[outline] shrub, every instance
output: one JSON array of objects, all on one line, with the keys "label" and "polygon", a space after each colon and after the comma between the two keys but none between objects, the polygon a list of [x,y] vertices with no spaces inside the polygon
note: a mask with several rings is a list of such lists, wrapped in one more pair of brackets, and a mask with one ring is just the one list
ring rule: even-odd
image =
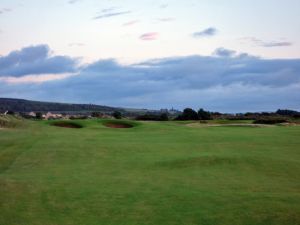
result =
[{"label": "shrub", "polygon": [[253,122],[256,124],[276,124],[289,122],[287,120],[280,118],[261,118],[263,119],[258,119]]},{"label": "shrub", "polygon": [[164,113],[159,115],[155,114],[149,114],[141,115],[136,117],[136,120],[151,121],[167,121],[169,120],[168,115],[169,114]]},{"label": "shrub", "polygon": [[111,115],[116,119],[122,119],[122,113],[118,111],[116,111]]},{"label": "shrub", "polygon": [[41,112],[36,112],[36,119],[42,119],[43,115]]},{"label": "shrub", "polygon": [[160,120],[163,121],[168,121],[169,119],[168,114],[166,113],[164,113],[160,115]]},{"label": "shrub", "polygon": [[202,120],[211,120],[212,119],[211,116],[210,112],[206,111],[205,110],[201,108],[200,110],[199,108],[198,115],[199,119]]},{"label": "shrub", "polygon": [[176,118],[175,120],[197,120],[199,119],[198,114],[197,112],[190,108],[185,108],[187,109],[184,109],[183,113]]},{"label": "shrub", "polygon": [[102,118],[103,116],[104,115],[100,112],[92,112],[91,115],[92,117],[97,118]]}]

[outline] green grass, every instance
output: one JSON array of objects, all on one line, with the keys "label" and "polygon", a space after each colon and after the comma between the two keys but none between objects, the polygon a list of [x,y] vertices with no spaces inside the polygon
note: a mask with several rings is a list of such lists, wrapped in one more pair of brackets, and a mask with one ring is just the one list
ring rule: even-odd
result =
[{"label": "green grass", "polygon": [[166,225],[295,225],[300,223],[300,127],[285,127],[281,126],[254,128],[246,127],[190,127],[183,123],[171,122],[139,122],[131,129],[115,129],[104,126],[107,120],[75,121],[84,127],[80,129],[72,129],[50,126],[51,122],[29,122],[24,128],[0,130],[0,225]]}]

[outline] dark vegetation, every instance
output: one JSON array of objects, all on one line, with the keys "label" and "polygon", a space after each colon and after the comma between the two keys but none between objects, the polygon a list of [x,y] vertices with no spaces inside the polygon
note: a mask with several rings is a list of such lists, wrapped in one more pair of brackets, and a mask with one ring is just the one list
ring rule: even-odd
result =
[{"label": "dark vegetation", "polygon": [[113,112],[112,116],[116,119],[122,119],[122,117],[123,117],[121,112],[117,111],[116,111],[114,112]]},{"label": "dark vegetation", "polygon": [[273,124],[286,123],[289,121],[284,119],[279,118],[275,119],[277,118],[260,118],[262,119],[258,119],[253,122],[256,124],[271,124],[269,125]]},{"label": "dark vegetation", "polygon": [[36,119],[42,119],[43,114],[41,112],[37,112],[36,115]]},{"label": "dark vegetation", "polygon": [[198,112],[190,108],[185,108],[187,109],[184,109],[183,113],[176,118],[176,120],[211,120],[212,118],[212,116],[210,112],[206,111],[203,109],[202,108],[198,110]]},{"label": "dark vegetation", "polygon": [[[49,112],[47,111],[56,112],[74,112],[87,111],[91,112],[96,111],[108,112],[112,112],[116,110],[116,108],[112,107],[95,105],[93,104],[76,104],[56,103],[48,102],[32,101],[20,99],[0,98],[0,112],[10,111],[15,112]],[[123,111],[123,108],[118,110]]]},{"label": "dark vegetation", "polygon": [[295,111],[291,110],[284,110],[278,109],[280,110],[277,110],[276,114],[283,116],[288,116],[296,118],[300,118],[300,112]]},{"label": "dark vegetation", "polygon": [[136,116],[136,120],[147,121],[168,121],[169,119],[168,114],[166,113],[164,113],[159,115],[153,114],[149,114],[141,115],[137,117]]},{"label": "dark vegetation", "polygon": [[93,118],[102,118],[104,114],[100,112],[92,112],[91,115]]},{"label": "dark vegetation", "polygon": [[71,116],[70,119],[73,120],[81,120],[88,119],[88,116],[84,115],[81,115],[77,116]]}]

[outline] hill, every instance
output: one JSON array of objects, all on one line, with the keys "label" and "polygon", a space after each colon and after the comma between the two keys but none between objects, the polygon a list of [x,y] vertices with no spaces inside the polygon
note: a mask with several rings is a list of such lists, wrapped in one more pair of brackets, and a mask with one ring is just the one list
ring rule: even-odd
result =
[{"label": "hill", "polygon": [[0,98],[0,112],[10,111],[17,112],[21,112],[21,113],[34,111],[35,112],[49,112],[47,111],[56,112],[90,112],[94,111],[105,112],[112,112],[117,110],[123,112],[127,111],[125,109],[106,106],[97,105],[91,104],[77,104],[59,103],[51,102],[33,101],[21,99],[4,98]]}]

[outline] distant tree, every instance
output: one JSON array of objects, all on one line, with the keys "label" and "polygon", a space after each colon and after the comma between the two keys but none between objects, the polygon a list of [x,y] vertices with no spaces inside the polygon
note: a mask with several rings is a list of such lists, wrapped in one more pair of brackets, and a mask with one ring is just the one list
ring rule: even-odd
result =
[{"label": "distant tree", "polygon": [[160,116],[160,121],[168,121],[169,119],[168,114],[166,113],[162,113]]},{"label": "distant tree", "polygon": [[168,115],[167,113],[164,113],[160,114],[148,114],[140,115],[135,118],[136,120],[149,121],[167,121],[169,120]]},{"label": "distant tree", "polygon": [[199,119],[198,114],[197,112],[190,108],[185,108],[187,109],[184,109],[183,113],[176,118],[175,120],[197,120]]},{"label": "distant tree", "polygon": [[91,116],[95,118],[99,118],[103,117],[103,114],[100,112],[93,112],[92,111]]},{"label": "distant tree", "polygon": [[210,112],[206,111],[205,110],[201,108],[201,109],[198,110],[198,116],[200,120],[210,120],[212,118]]},{"label": "distant tree", "polygon": [[276,112],[276,114],[284,116],[300,116],[300,112],[292,110],[285,109],[285,110],[278,109]]},{"label": "distant tree", "polygon": [[42,119],[43,115],[41,112],[36,112],[36,119]]},{"label": "distant tree", "polygon": [[13,111],[7,111],[7,113],[5,114],[10,115],[15,115],[15,112]]},{"label": "distant tree", "polygon": [[122,115],[121,112],[117,111],[116,111],[111,115],[116,119],[122,119]]}]

